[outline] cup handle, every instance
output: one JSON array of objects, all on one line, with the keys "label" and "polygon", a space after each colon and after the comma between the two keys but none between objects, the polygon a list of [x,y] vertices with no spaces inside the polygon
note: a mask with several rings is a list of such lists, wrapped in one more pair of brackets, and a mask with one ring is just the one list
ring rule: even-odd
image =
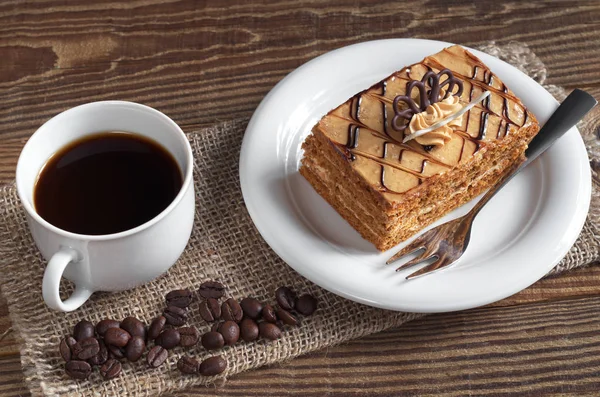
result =
[{"label": "cup handle", "polygon": [[77,285],[74,292],[69,298],[64,301],[61,300],[59,293],[60,280],[67,265],[72,262],[77,261],[79,256],[75,250],[68,248],[61,248],[61,250],[55,253],[49,261],[44,273],[42,289],[43,297],[46,304],[52,309],[65,312],[73,311],[82,305],[92,295],[93,291],[80,285]]}]

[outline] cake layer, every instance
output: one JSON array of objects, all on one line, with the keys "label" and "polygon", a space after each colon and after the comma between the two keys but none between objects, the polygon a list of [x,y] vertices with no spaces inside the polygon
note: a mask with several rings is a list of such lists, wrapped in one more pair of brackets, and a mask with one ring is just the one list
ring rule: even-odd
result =
[{"label": "cake layer", "polygon": [[[448,188],[453,193],[447,194],[443,186],[438,184],[436,200],[429,199],[436,204],[416,206],[416,210],[391,213],[381,211],[369,197],[346,182],[348,176],[335,161],[336,157],[323,153],[328,150],[328,146],[320,146],[316,139],[307,140],[306,151],[306,160],[300,171],[316,190],[323,197],[366,239],[373,242],[379,250],[385,250],[403,241],[452,210],[477,196],[497,180],[510,165],[518,161],[523,149],[518,145],[512,149],[501,146],[493,148],[491,153],[473,169],[463,170],[463,175],[454,179],[447,179],[455,184]],[[461,180],[470,180],[469,184],[461,183]],[[480,172],[479,168],[484,168],[486,172]]]}]

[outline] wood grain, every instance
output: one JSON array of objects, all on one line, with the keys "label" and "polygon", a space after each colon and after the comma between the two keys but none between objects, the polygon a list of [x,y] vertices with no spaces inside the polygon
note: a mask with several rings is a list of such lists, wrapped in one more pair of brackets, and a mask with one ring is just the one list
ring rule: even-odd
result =
[{"label": "wood grain", "polygon": [[[29,136],[48,118],[73,106],[94,100],[121,99],[145,103],[167,113],[187,132],[224,120],[250,116],[264,95],[288,73],[306,61],[335,48],[366,40],[400,37],[416,37],[442,40],[473,46],[492,39],[501,44],[514,40],[527,43],[548,67],[548,83],[583,88],[600,98],[600,1],[532,1],[410,0],[401,2],[360,0],[222,0],[182,1],[134,0],[125,2],[74,0],[42,0],[38,1],[0,1],[0,184],[12,181],[19,152]],[[600,267],[590,267],[547,279],[503,301],[479,310],[425,317],[405,326],[272,367],[233,377],[223,388],[194,390],[181,395],[259,396],[282,395],[314,396],[483,395],[517,395],[535,396],[551,394],[596,395],[600,381]],[[0,396],[28,395],[20,366],[15,335],[10,333],[0,340]],[[6,304],[0,301],[0,336],[11,327]],[[600,109],[595,109],[586,119],[600,132]]]}]

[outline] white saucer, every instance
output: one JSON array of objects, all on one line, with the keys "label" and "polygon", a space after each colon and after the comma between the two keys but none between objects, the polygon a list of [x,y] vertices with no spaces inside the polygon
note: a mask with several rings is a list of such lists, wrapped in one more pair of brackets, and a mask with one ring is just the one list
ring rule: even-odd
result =
[{"label": "white saucer", "polygon": [[[474,223],[470,247],[455,266],[432,275],[407,281],[404,277],[415,269],[397,273],[394,266],[386,266],[385,261],[403,245],[382,254],[360,236],[311,187],[297,171],[302,154],[300,146],[314,124],[326,113],[354,94],[407,65],[417,62],[451,44],[442,42],[412,39],[392,39],[361,43],[327,53],[299,67],[273,88],[256,110],[246,130],[240,157],[240,181],[245,202],[256,227],[273,250],[296,271],[327,290],[364,304],[394,310],[420,312],[440,312],[472,308],[502,299],[527,287],[542,277],[563,258],[581,231],[589,206],[591,190],[591,178],[586,150],[577,129],[573,128],[546,153],[513,180],[484,208]],[[505,62],[475,50],[470,50],[484,61],[523,101],[543,124],[558,105],[552,96],[536,82]],[[467,212],[473,203],[456,210],[435,225]]]}]

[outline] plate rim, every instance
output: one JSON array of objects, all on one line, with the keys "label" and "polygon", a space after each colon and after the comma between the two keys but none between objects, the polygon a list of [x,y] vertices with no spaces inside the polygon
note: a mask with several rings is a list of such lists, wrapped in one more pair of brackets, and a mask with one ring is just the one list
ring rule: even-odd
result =
[{"label": "plate rim", "polygon": [[[277,244],[272,244],[268,236],[272,235],[266,229],[250,199],[249,187],[247,183],[248,173],[244,165],[248,163],[249,153],[249,143],[255,130],[254,126],[263,111],[264,107],[270,102],[272,96],[277,95],[281,88],[297,74],[317,63],[326,57],[346,51],[351,51],[358,47],[368,46],[383,42],[393,42],[399,46],[404,42],[421,42],[444,46],[450,46],[455,44],[436,40],[401,38],[374,40],[352,44],[329,51],[314,58],[297,67],[276,84],[263,99],[254,112],[246,128],[241,147],[239,162],[239,175],[242,194],[247,210],[255,226],[263,239],[269,246],[286,264],[305,278],[331,292],[350,300],[371,306],[396,311],[443,312],[460,310],[477,307],[497,301],[518,292],[539,280],[543,275],[532,281],[508,290],[504,297],[499,298],[493,297],[488,300],[480,300],[476,304],[456,305],[450,304],[442,308],[422,308],[414,310],[400,304],[396,305],[390,305],[365,298],[347,292],[337,286],[322,282],[307,274],[303,267],[294,265],[286,260],[286,255]],[[562,238],[568,237],[568,247],[544,268],[547,272],[564,258],[580,234],[586,220],[591,198],[591,172],[588,166],[583,169],[584,174],[578,188],[585,190],[583,200],[581,209],[576,214],[582,213],[577,223],[563,232]],[[485,54],[499,61],[514,72],[536,84],[551,96],[545,88],[515,67],[498,58]],[[577,133],[579,150],[578,157],[582,155],[587,159],[587,152],[582,138],[577,127],[572,127]],[[460,46],[479,55],[484,53],[466,46]],[[554,103],[559,103],[553,98]]]}]

